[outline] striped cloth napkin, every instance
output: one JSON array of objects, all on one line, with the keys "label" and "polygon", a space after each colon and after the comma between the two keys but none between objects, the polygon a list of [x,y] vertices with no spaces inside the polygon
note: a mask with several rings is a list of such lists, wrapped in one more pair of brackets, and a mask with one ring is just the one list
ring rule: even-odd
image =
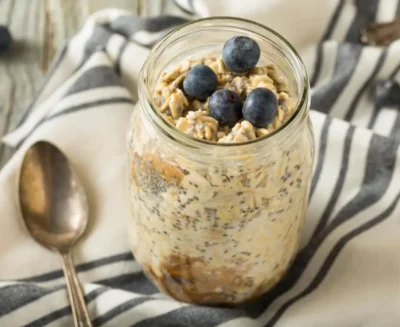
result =
[{"label": "striped cloth napkin", "polygon": [[[176,2],[181,17],[138,18],[120,10],[104,10],[89,17],[83,27],[60,50],[39,92],[16,129],[2,140],[17,151],[0,173],[0,326],[72,326],[73,322],[58,257],[34,242],[29,236],[20,217],[17,195],[17,179],[22,157],[28,146],[39,139],[46,139],[56,144],[66,153],[82,178],[90,199],[91,224],[87,235],[74,254],[91,316],[95,326],[133,326],[258,327],[265,326],[288,327],[400,327],[400,166],[399,162],[400,122],[399,108],[380,107],[373,104],[370,96],[372,85],[378,79],[399,78],[400,41],[383,48],[360,45],[358,32],[367,22],[392,20],[399,12],[399,0],[310,0],[306,1],[276,0],[254,1],[228,0],[181,0]],[[170,29],[190,19],[221,14],[249,18],[274,28],[294,44],[304,59],[312,85],[312,119],[315,129],[317,154],[313,177],[309,210],[301,250],[290,272],[275,289],[256,302],[236,309],[195,306],[177,302],[161,294],[145,277],[131,255],[126,228],[130,218],[125,173],[125,130],[136,100],[136,79],[149,48]]]}]

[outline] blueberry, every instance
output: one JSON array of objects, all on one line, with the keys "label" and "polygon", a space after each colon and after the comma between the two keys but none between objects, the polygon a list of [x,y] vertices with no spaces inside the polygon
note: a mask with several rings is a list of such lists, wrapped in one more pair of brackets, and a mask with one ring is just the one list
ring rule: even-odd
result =
[{"label": "blueberry", "polygon": [[238,36],[230,39],[226,42],[223,48],[222,55],[223,60],[225,64],[231,71],[239,73],[245,72],[255,67],[260,57],[260,50],[259,46],[256,41],[244,36]]},{"label": "blueberry", "polygon": [[7,27],[0,25],[0,52],[8,50],[12,43],[12,39],[8,29],[7,28]]},{"label": "blueberry", "polygon": [[210,97],[209,104],[210,115],[218,121],[220,125],[227,125],[232,127],[239,121],[242,116],[242,111],[243,103],[240,97],[236,92],[226,89],[222,89],[217,91]]},{"label": "blueberry", "polygon": [[213,70],[209,67],[202,64],[198,64],[192,68],[186,77],[183,82],[183,86],[184,90],[188,95],[201,100],[205,100],[208,96],[212,94],[217,87],[218,83],[217,77]]},{"label": "blueberry", "polygon": [[373,90],[373,98],[376,105],[380,106],[391,107],[400,105],[400,84],[393,80],[385,80],[377,82]]},{"label": "blueberry", "polygon": [[271,123],[272,123],[276,115],[278,107],[278,103],[276,95],[270,90],[266,88],[256,88],[250,92],[244,103],[243,110],[243,114],[244,118],[250,122],[256,127],[265,127]]}]

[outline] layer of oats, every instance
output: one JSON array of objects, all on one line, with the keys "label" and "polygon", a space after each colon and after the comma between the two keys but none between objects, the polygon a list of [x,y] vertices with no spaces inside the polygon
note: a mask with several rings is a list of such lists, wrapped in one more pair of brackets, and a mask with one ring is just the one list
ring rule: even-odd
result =
[{"label": "layer of oats", "polygon": [[[293,113],[296,104],[290,93],[287,77],[272,64],[262,67],[256,67],[246,73],[234,73],[226,67],[221,57],[212,54],[208,54],[201,57],[187,60],[170,71],[162,74],[154,93],[154,101],[165,120],[183,132],[197,138],[210,141],[227,143],[234,142],[245,142],[266,135],[279,128]],[[208,66],[216,73],[218,80],[218,89],[228,89],[236,92],[244,101],[251,91],[260,87],[266,88],[274,92],[278,100],[278,109],[274,121],[269,125],[262,128],[256,128],[248,121],[241,119],[236,125],[231,128],[227,126],[220,126],[217,120],[210,116],[208,105],[209,97],[203,102],[185,95],[182,84],[190,69],[197,64],[204,64]]]},{"label": "layer of oats", "polygon": [[[152,130],[144,127],[142,110],[135,110],[131,122],[128,139],[129,145],[130,198],[133,217],[129,230],[131,245],[137,261],[146,273],[161,290],[181,301],[205,304],[237,304],[247,300],[256,298],[276,284],[285,273],[297,252],[307,207],[308,188],[313,156],[312,133],[307,124],[297,130],[292,142],[281,142],[269,155],[217,164],[204,158],[198,161],[192,155],[192,148],[183,154],[175,151],[177,144],[161,142],[155,138]],[[179,125],[187,132],[202,138],[206,133],[214,133],[216,125],[212,117],[205,115],[206,110],[199,109],[179,118]],[[223,133],[229,142],[239,142],[244,138],[252,138],[269,133],[268,129],[255,129],[250,123],[243,121],[232,128],[218,126],[216,134]],[[195,129],[199,125],[204,125],[204,128]]]}]

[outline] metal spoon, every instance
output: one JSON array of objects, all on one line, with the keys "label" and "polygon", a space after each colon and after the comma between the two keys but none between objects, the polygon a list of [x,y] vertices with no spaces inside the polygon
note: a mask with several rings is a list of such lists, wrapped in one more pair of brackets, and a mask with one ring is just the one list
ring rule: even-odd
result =
[{"label": "metal spoon", "polygon": [[42,245],[59,253],[61,260],[73,313],[75,326],[83,327],[92,326],[80,284],[76,273],[71,254],[71,250],[81,237],[86,228],[88,220],[88,204],[86,194],[76,174],[73,170],[65,155],[55,146],[45,141],[40,141],[31,146],[25,155],[20,172],[19,189],[19,197],[22,214],[28,230],[34,239]]}]

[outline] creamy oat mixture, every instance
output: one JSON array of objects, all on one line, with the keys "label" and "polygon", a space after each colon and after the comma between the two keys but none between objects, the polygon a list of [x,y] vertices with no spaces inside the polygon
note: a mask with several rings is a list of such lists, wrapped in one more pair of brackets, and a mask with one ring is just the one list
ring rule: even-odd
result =
[{"label": "creamy oat mixture", "polygon": [[[226,67],[222,58],[213,54],[209,54],[198,58],[193,58],[186,61],[182,64],[163,74],[156,88],[154,96],[154,102],[164,118],[167,121],[183,132],[197,138],[210,141],[223,142],[245,142],[263,136],[277,129],[290,117],[295,107],[295,102],[290,94],[287,79],[273,64],[261,67],[256,67],[245,73],[234,73]],[[234,127],[220,126],[217,120],[210,116],[208,103],[210,96],[204,102],[184,94],[182,84],[190,69],[199,64],[204,64],[210,67],[217,75],[218,83],[217,89],[226,89],[234,91],[244,100],[255,88],[266,88],[274,92],[278,100],[278,108],[276,116],[272,123],[267,126],[260,128],[255,127],[248,121],[241,119]]]},{"label": "creamy oat mixture", "polygon": [[[181,301],[208,304],[233,305],[258,297],[277,283],[288,268],[298,250],[302,228],[307,207],[308,191],[314,152],[312,130],[307,120],[302,123],[291,137],[282,139],[278,147],[249,157],[244,156],[234,160],[218,162],[206,157],[194,158],[192,148],[184,149],[161,135],[149,124],[144,125],[146,117],[138,106],[133,113],[128,136],[131,202],[133,217],[130,230],[133,253],[147,274],[161,290]],[[187,60],[176,68],[163,74],[155,91],[155,102],[165,119],[181,131],[200,139],[218,142],[240,142],[254,139],[267,134],[281,126],[293,112],[294,104],[286,79],[274,66],[256,67],[245,73],[232,73],[217,56],[209,55]],[[272,123],[267,126],[255,128],[249,121],[242,119],[232,126],[222,126],[210,115],[209,98],[201,100],[186,96],[181,86],[190,69],[200,63],[206,64],[217,74],[218,88],[234,90],[244,100],[254,88],[268,88],[276,95],[279,106]],[[223,159],[225,146],[218,152]]]},{"label": "creamy oat mixture", "polygon": [[131,139],[134,145],[130,162],[130,188],[133,218],[130,230],[133,250],[136,259],[156,285],[168,294],[181,301],[208,304],[236,304],[259,296],[276,284],[284,274],[297,252],[307,206],[308,190],[313,155],[311,132],[306,129],[301,132],[297,140],[272,156],[261,158],[255,162],[244,161],[222,167],[218,165],[193,162],[190,158],[177,155],[164,144],[152,142],[150,134],[142,125],[140,111],[136,110],[132,119]]}]

